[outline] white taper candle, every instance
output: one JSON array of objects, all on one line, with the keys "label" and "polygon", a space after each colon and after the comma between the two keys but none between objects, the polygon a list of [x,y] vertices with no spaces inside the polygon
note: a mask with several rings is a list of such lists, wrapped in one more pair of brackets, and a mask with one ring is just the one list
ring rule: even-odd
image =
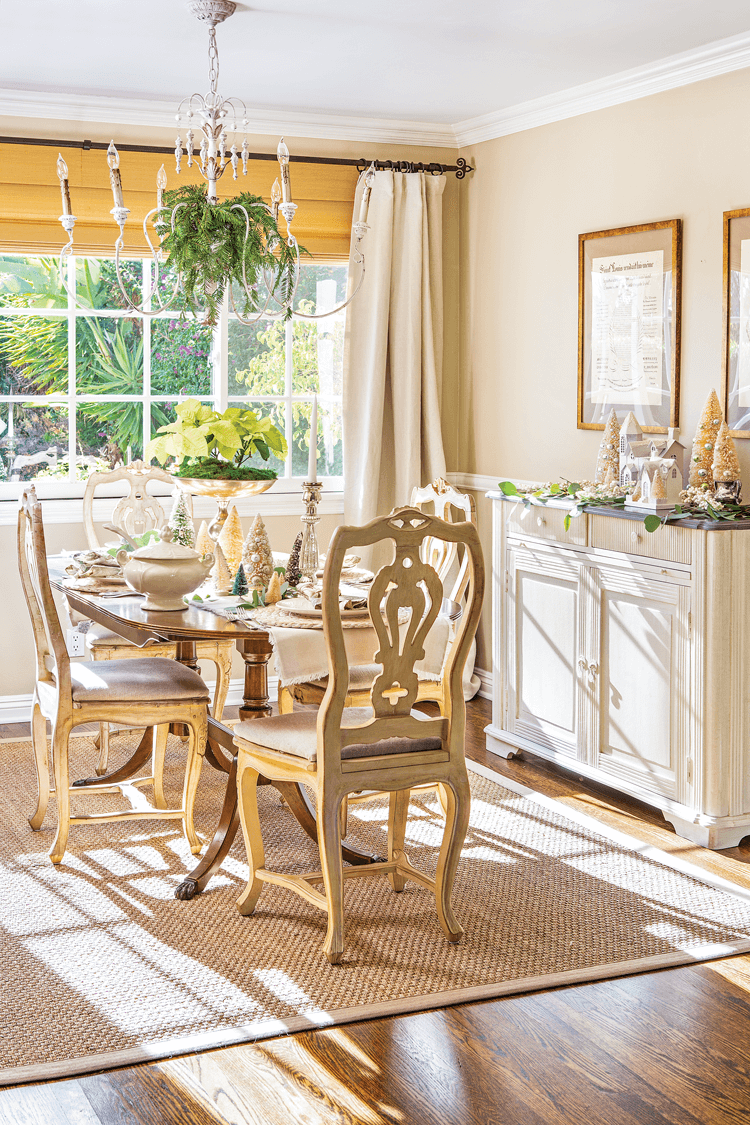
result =
[{"label": "white taper candle", "polygon": [[307,481],[311,483],[317,483],[317,394],[314,394],[311,415],[308,468]]}]

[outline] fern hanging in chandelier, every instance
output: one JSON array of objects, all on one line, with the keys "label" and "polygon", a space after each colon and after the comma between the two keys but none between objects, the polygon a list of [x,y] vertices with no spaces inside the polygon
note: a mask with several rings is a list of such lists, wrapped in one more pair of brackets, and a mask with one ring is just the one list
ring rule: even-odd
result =
[{"label": "fern hanging in chandelier", "polygon": [[[163,164],[157,176],[156,206],[143,219],[143,232],[154,262],[150,294],[141,307],[132,300],[122,279],[120,257],[124,249],[124,231],[130,211],[125,205],[117,149],[112,141],[107,154],[114,205],[111,212],[120,232],[115,243],[116,276],[128,309],[152,317],[178,306],[181,295],[192,310],[205,309],[205,324],[215,324],[225,293],[240,322],[250,325],[262,317],[318,319],[345,308],[359,291],[365,276],[365,258],[360,245],[368,229],[366,221],[375,168],[366,171],[361,207],[353,229],[352,259],[360,274],[347,300],[326,313],[312,314],[293,309],[299,278],[301,249],[291,228],[298,205],[292,201],[289,151],[282,137],[277,150],[280,178],[273,185],[270,205],[248,192],[219,202],[216,184],[228,168],[237,181],[240,164],[246,176],[249,155],[246,131],[248,125],[247,108],[239,98],[224,98],[218,93],[219,61],[215,27],[235,12],[234,0],[192,0],[188,7],[194,16],[208,26],[209,91],[204,95],[195,93],[181,101],[177,114],[178,128],[185,124],[185,143],[179,133],[175,145],[176,172],[180,174],[183,159],[189,167],[196,166],[206,185],[185,185],[169,192]],[[61,277],[66,278],[65,262],[73,253],[75,217],[72,213],[67,166],[60,154],[57,164],[64,210],[60,220],[69,238],[60,255]],[[163,299],[161,279],[165,266],[177,278],[168,296]],[[284,220],[285,236],[279,230],[279,215]],[[239,131],[244,137],[238,149]]]}]

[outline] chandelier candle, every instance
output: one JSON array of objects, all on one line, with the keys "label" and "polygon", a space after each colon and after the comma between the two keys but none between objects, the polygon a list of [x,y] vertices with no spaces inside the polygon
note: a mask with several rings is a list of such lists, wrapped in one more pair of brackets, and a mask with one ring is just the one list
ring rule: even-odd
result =
[{"label": "chandelier candle", "polygon": [[164,165],[162,165],[158,171],[156,180],[157,188],[157,209],[161,210],[163,205],[163,193],[167,185],[167,178]]},{"label": "chandelier candle", "polygon": [[62,201],[63,217],[71,215],[71,204],[68,177],[68,168],[66,163],[59,153],[57,164],[57,173],[60,181]]},{"label": "chandelier candle", "polygon": [[277,156],[280,167],[281,177],[282,199],[283,204],[292,202],[291,197],[290,175],[289,168],[289,151],[282,136],[278,145],[277,152]]},{"label": "chandelier candle", "polygon": [[375,180],[375,168],[373,163],[369,169],[365,177],[363,193],[361,199],[360,210],[358,218],[358,223],[367,224],[367,219],[370,199]]},{"label": "chandelier candle", "polygon": [[110,180],[113,194],[114,206],[116,208],[124,209],[124,201],[123,197],[121,175],[119,169],[119,155],[113,141],[112,140],[107,151],[107,160],[110,170]]},{"label": "chandelier candle", "polygon": [[281,190],[278,178],[274,182],[271,190],[272,212],[274,220],[278,220],[279,209],[279,205],[281,201]]}]

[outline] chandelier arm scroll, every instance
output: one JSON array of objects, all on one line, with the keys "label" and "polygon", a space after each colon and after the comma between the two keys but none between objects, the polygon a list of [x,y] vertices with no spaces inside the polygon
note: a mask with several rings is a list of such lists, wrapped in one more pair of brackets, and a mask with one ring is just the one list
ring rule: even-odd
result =
[{"label": "chandelier arm scroll", "polygon": [[[254,325],[264,316],[268,319],[279,319],[286,312],[286,307],[276,300],[273,293],[273,286],[269,285],[266,270],[261,266],[267,293],[267,297],[263,307],[257,315],[248,319],[238,313],[234,299],[231,282],[228,287],[232,309],[240,323],[246,326]],[[242,277],[243,287],[249,301],[254,302],[251,289],[247,282],[244,249],[248,241],[250,225],[249,216],[243,204],[233,204],[231,209],[241,211],[245,218],[246,224],[245,238],[243,242],[242,269]],[[272,298],[282,311],[278,313],[267,311]],[[296,291],[298,280],[298,269],[299,255],[297,252],[297,265],[292,297]],[[271,209],[264,204],[265,209],[272,215]]]},{"label": "chandelier arm scroll", "polygon": [[[159,315],[171,306],[178,294],[183,279],[179,273],[174,288],[166,303],[160,302],[155,310],[145,306],[151,304],[159,282],[160,272],[159,250],[154,247],[149,235],[147,227],[148,221],[161,209],[157,207],[148,212],[143,221],[144,236],[150,248],[155,266],[154,275],[148,296],[142,307],[133,302],[127,292],[122,280],[120,264],[120,253],[123,248],[123,227],[120,228],[120,235],[115,244],[115,265],[117,281],[122,295],[130,311],[135,312],[141,315],[151,317]],[[185,204],[179,204],[172,213],[172,230],[174,230],[174,219],[176,211]]]}]

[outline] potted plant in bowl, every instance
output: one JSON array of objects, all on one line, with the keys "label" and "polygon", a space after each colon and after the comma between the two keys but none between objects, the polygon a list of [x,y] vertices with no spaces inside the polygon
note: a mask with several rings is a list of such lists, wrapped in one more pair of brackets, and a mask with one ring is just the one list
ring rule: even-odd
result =
[{"label": "potted plant in bowl", "polygon": [[[206,307],[206,325],[215,325],[224,292],[235,283],[243,297],[242,316],[259,313],[275,297],[282,306],[297,284],[298,250],[280,235],[275,217],[260,197],[247,192],[223,201],[210,202],[205,185],[184,185],[177,189],[164,193],[164,206],[157,217],[157,230],[162,238],[161,249],[168,255],[167,264],[180,276],[185,296],[190,307]],[[263,306],[261,294],[265,292],[269,298]],[[291,316],[291,310],[287,309],[285,319]]]},{"label": "potted plant in bowl", "polygon": [[159,428],[157,435],[146,445],[146,460],[154,458],[164,465],[173,458],[172,472],[180,488],[192,494],[212,496],[220,507],[217,516],[209,527],[209,532],[215,541],[225,520],[230,500],[267,491],[278,477],[273,469],[250,464],[250,458],[257,452],[263,461],[268,461],[272,452],[282,460],[287,454],[287,441],[270,418],[261,418],[251,409],[231,407],[221,413],[191,397],[175,407],[176,421]]}]

